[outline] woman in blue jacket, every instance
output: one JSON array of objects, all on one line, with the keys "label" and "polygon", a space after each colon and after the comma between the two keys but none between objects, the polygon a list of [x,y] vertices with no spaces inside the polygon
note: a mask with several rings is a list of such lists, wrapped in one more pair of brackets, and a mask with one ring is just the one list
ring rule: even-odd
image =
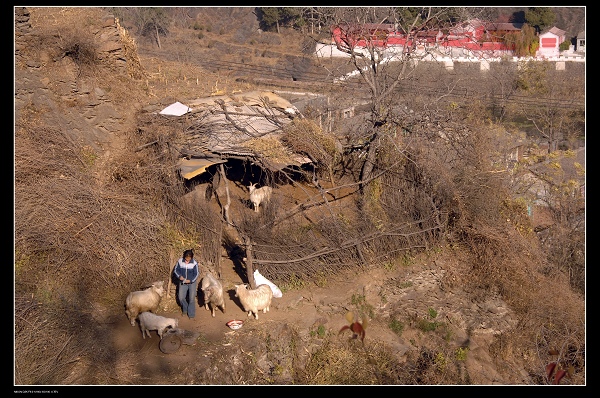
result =
[{"label": "woman in blue jacket", "polygon": [[184,251],[182,258],[180,258],[174,268],[174,273],[179,281],[178,294],[179,303],[182,308],[182,316],[187,314],[190,319],[194,319],[196,307],[195,305],[197,290],[197,283],[199,275],[199,271],[198,262],[193,258],[194,254],[192,250],[190,249]]}]

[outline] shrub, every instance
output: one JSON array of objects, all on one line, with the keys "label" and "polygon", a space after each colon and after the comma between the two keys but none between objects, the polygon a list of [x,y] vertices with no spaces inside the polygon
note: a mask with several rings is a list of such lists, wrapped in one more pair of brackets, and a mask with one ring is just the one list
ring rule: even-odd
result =
[{"label": "shrub", "polygon": [[389,323],[389,326],[392,331],[399,336],[401,336],[404,329],[404,324],[396,319],[392,319]]},{"label": "shrub", "polygon": [[564,51],[569,50],[571,43],[570,41],[566,40],[559,45],[559,49],[560,51]]},{"label": "shrub", "polygon": [[73,29],[65,32],[63,36],[63,41],[60,45],[60,49],[64,56],[71,58],[78,68],[80,76],[94,75],[100,63],[100,59],[98,53],[98,45],[93,36],[90,34],[77,29]]}]

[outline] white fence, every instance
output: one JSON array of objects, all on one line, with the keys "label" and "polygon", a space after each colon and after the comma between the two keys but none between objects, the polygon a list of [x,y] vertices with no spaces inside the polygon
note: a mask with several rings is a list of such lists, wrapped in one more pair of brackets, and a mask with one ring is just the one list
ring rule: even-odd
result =
[{"label": "white fence", "polygon": [[[482,63],[481,70],[489,69],[489,62],[499,62],[509,57],[503,56],[495,57],[484,54],[479,57],[472,53],[467,55],[450,56],[446,54],[437,53],[433,51],[429,53],[422,52],[424,54],[421,61],[434,61],[444,63],[448,69],[452,69],[454,62],[475,62]],[[511,57],[512,62],[519,62],[531,60],[536,61],[542,61],[561,62],[565,61],[572,62],[585,62],[585,54],[576,54],[572,52],[566,51],[559,56],[549,57]],[[349,54],[339,50],[334,44],[328,44],[318,43],[315,50],[315,56],[327,58],[331,57],[349,57]],[[399,46],[394,48],[389,48],[384,51],[383,60],[388,61],[393,61],[395,55],[400,54],[403,48]],[[365,55],[369,55],[366,49],[357,49],[357,51]],[[557,64],[557,69],[564,69],[564,65],[560,68]]]}]

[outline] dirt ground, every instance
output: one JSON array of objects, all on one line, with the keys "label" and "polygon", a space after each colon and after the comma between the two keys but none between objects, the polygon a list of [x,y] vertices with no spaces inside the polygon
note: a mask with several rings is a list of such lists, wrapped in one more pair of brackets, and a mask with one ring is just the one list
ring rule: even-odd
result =
[{"label": "dirt ground", "polygon": [[[329,279],[324,287],[313,286],[283,292],[283,298],[274,298],[269,313],[259,313],[259,319],[248,318],[234,295],[234,285],[243,282],[229,260],[224,259],[222,266],[222,279],[226,296],[225,314],[217,309],[214,319],[209,311],[204,309],[200,295],[195,320],[182,316],[173,293],[162,300],[158,314],[179,319],[179,328],[200,333],[193,345],[183,344],[173,353],[161,352],[159,335],[153,330],[151,338],[143,338],[138,325],[132,327],[124,313],[112,316],[111,338],[113,347],[120,357],[116,359],[119,384],[152,385],[174,385],[209,384],[199,376],[211,371],[216,357],[236,363],[240,355],[264,355],[264,347],[258,348],[257,344],[264,344],[264,329],[272,336],[281,333],[281,341],[286,345],[290,328],[299,332],[307,353],[319,345],[318,328],[338,338],[350,340],[352,334],[348,331],[339,334],[340,329],[347,324],[346,312],[358,310],[352,297],[362,295],[373,308],[374,317],[368,321],[364,343],[367,347],[385,344],[391,354],[403,362],[410,351],[419,350],[433,342],[434,348],[441,349],[434,333],[420,330],[417,322],[407,321],[426,317],[428,311],[431,307],[438,311],[438,320],[448,325],[452,332],[445,342],[451,350],[461,347],[469,347],[469,353],[464,365],[470,377],[470,384],[526,384],[527,375],[520,371],[509,379],[499,374],[487,352],[494,335],[514,322],[510,312],[501,301],[492,299],[479,303],[470,302],[461,290],[441,287],[445,270],[444,259],[421,259],[409,266],[391,270],[378,268],[369,269],[360,273],[340,275]],[[391,318],[402,320],[405,326],[401,334],[396,334],[389,326]],[[244,325],[238,330],[230,330],[225,324],[232,319],[244,320]],[[261,360],[256,359],[258,368]],[[293,384],[283,382],[274,384]]]},{"label": "dirt ground", "polygon": [[[114,385],[171,385],[208,384],[200,376],[211,371],[212,360],[220,356],[232,362],[246,353],[252,340],[261,338],[260,329],[268,329],[272,334],[285,333],[284,327],[288,325],[301,335],[307,353],[319,343],[316,332],[321,328],[341,339],[349,339],[349,333],[338,335],[339,330],[348,324],[345,316],[348,311],[356,311],[352,296],[361,296],[373,307],[374,315],[366,329],[365,346],[384,342],[398,359],[402,359],[411,350],[417,350],[429,336],[407,321],[427,316],[430,307],[438,311],[438,320],[453,324],[453,335],[450,344],[456,347],[468,346],[470,350],[466,365],[472,384],[529,384],[525,376],[516,372],[512,379],[503,378],[497,373],[487,352],[491,337],[509,328],[512,321],[510,313],[501,302],[494,298],[482,303],[472,303],[460,289],[442,288],[443,275],[455,266],[447,259],[422,258],[408,266],[399,266],[391,270],[374,268],[329,277],[322,287],[310,285],[300,289],[284,290],[282,298],[274,298],[269,312],[265,314],[261,312],[258,319],[248,318],[234,295],[234,285],[244,282],[229,258],[221,257],[221,277],[226,295],[226,308],[224,313],[217,309],[214,318],[202,305],[202,295],[198,296],[196,318],[192,320],[182,316],[173,290],[162,299],[158,314],[179,319],[179,329],[200,333],[193,345],[182,344],[177,351],[167,354],[160,351],[160,338],[154,330],[150,337],[143,338],[138,323],[132,328],[122,308],[93,308],[104,333],[97,343],[99,350],[107,350],[114,354],[113,369],[103,369],[82,359],[66,384],[79,384],[95,379],[86,372],[106,372]],[[110,175],[105,173],[113,156],[126,148],[120,134],[111,134],[108,149],[98,161],[99,182]],[[400,337],[389,328],[389,320],[395,318],[407,323]],[[225,324],[232,319],[245,320],[244,326],[238,330],[231,330]],[[28,81],[37,82],[43,80],[29,78],[33,72],[28,71]],[[291,204],[296,203],[292,194],[286,196]],[[65,77],[64,90],[72,88]],[[254,353],[263,353],[262,346],[258,346]],[[157,84],[151,91],[162,92]],[[58,81],[57,75],[52,75],[52,81]],[[240,384],[233,377],[231,384]],[[40,91],[45,87],[36,83]],[[244,197],[241,189],[237,197]],[[259,368],[264,369],[263,363],[258,363]],[[249,207],[245,211],[253,213]],[[236,199],[235,204],[243,203]]]},{"label": "dirt ground", "polygon": [[[403,362],[409,354],[429,345],[436,349],[440,333],[425,332],[418,327],[419,319],[426,319],[432,308],[438,313],[436,321],[446,324],[452,330],[450,340],[443,343],[452,349],[469,346],[470,353],[465,364],[472,384],[500,384],[523,383],[527,376],[521,373],[511,380],[507,380],[499,375],[487,351],[493,336],[515,324],[511,312],[500,299],[491,297],[484,302],[473,302],[461,288],[447,284],[458,265],[455,258],[426,254],[412,260],[410,264],[399,264],[391,268],[372,267],[344,272],[327,277],[326,281],[318,286],[312,283],[299,288],[287,289],[282,285],[283,297],[273,298],[269,313],[258,313],[258,320],[246,315],[234,293],[235,285],[245,282],[231,260],[224,253],[221,258],[221,279],[225,295],[225,314],[217,307],[214,318],[204,307],[202,294],[198,293],[196,316],[194,320],[182,315],[176,300],[176,291],[174,285],[161,301],[157,314],[179,319],[179,329],[199,334],[192,344],[182,344],[172,353],[161,352],[160,339],[156,331],[151,332],[152,337],[144,339],[138,324],[132,327],[123,311],[107,311],[111,348],[116,354],[117,384],[162,385],[210,384],[205,375],[220,361],[237,361],[241,355],[264,355],[265,333],[280,339],[283,346],[289,342],[289,330],[297,331],[304,346],[302,350],[306,356],[321,344],[317,331],[348,341],[352,335],[349,330],[339,334],[341,328],[347,325],[346,314],[351,311],[357,314],[361,311],[361,303],[357,303],[356,297],[362,298],[362,303],[372,308],[372,316],[368,320],[364,342],[367,347],[385,344],[397,359]],[[233,214],[241,211],[255,214],[245,199],[247,193],[240,187],[230,184]],[[298,194],[289,186],[281,186],[274,193],[291,206]],[[402,333],[396,334],[389,325],[392,318],[404,323]],[[234,320],[244,320],[244,325],[238,330],[231,330],[225,323]],[[190,195],[204,196],[203,186],[198,186]],[[230,384],[246,384],[240,375],[240,382],[234,379]],[[271,365],[261,364],[268,374]],[[287,378],[277,384],[290,384]],[[231,369],[234,374],[240,367]],[[201,267],[201,274],[208,269]]]},{"label": "dirt ground", "polygon": [[[331,281],[326,288],[313,287],[285,292],[281,298],[273,298],[270,311],[266,313],[260,312],[257,319],[247,316],[234,294],[234,285],[242,282],[231,261],[225,258],[222,264],[222,280],[226,297],[225,314],[219,308],[215,312],[215,317],[211,317],[211,311],[204,308],[202,294],[198,297],[196,317],[192,320],[182,315],[172,289],[169,297],[163,297],[158,314],[164,316],[179,319],[179,328],[200,333],[194,345],[182,344],[176,352],[167,354],[160,350],[160,339],[156,331],[151,332],[152,337],[143,339],[138,322],[133,328],[124,313],[115,320],[111,339],[115,348],[123,357],[134,356],[138,358],[137,368],[139,372],[137,379],[139,384],[173,384],[171,377],[160,382],[152,369],[163,369],[159,374],[167,375],[189,365],[189,361],[207,355],[207,346],[217,347],[235,344],[238,339],[244,339],[254,328],[265,325],[287,323],[307,332],[314,330],[321,324],[326,325],[330,332],[336,333],[347,323],[344,316],[347,310],[341,306],[336,308],[340,315],[335,317],[329,316],[319,311],[319,307],[341,301],[349,304],[352,290],[350,281]],[[231,330],[225,323],[233,319],[245,321],[242,329]],[[372,331],[368,330],[369,338],[371,338]],[[365,274],[364,279],[370,278]],[[147,379],[152,378],[152,383]]]}]

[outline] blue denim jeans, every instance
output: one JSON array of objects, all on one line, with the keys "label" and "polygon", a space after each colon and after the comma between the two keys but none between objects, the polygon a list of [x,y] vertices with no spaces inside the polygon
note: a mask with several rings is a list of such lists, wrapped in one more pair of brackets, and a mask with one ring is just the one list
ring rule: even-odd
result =
[{"label": "blue denim jeans", "polygon": [[179,284],[178,297],[180,304],[182,307],[182,314],[185,315],[187,314],[189,318],[194,318],[195,316],[196,305],[195,304],[197,292],[197,281],[189,284]]}]

